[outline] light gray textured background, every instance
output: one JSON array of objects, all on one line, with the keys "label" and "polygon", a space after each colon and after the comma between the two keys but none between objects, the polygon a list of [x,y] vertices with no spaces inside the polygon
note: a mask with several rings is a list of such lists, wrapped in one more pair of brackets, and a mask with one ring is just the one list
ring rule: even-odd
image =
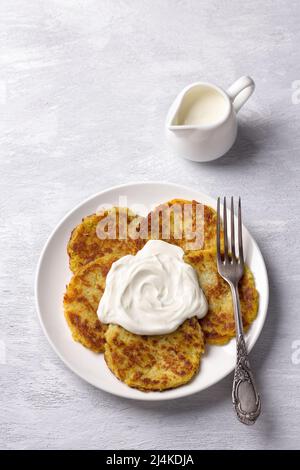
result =
[{"label": "light gray textured background", "polygon": [[[0,348],[0,448],[165,448],[169,449],[258,448],[300,448],[300,354],[293,350],[300,338],[299,186],[300,182],[300,105],[292,102],[293,82],[300,79],[300,2],[296,0],[282,1],[190,1],[178,0],[124,1],[0,0],[0,176],[1,182],[0,265],[1,313]],[[140,180],[163,180],[189,185],[215,197],[219,194],[241,194],[244,200],[244,221],[260,245],[268,267],[271,291],[269,314],[264,330],[251,356],[263,401],[263,414],[255,427],[247,428],[236,422],[230,403],[231,377],[195,396],[168,403],[136,403],[105,394],[80,380],[61,363],[46,341],[36,317],[33,286],[35,269],[40,252],[50,232],[64,214],[86,197],[112,185]],[[240,133],[234,148],[220,161],[201,165],[174,158],[165,148],[163,129],[167,109],[181,88],[195,80],[209,80],[226,87],[243,74],[250,74],[257,82],[257,90],[240,114]]]}]

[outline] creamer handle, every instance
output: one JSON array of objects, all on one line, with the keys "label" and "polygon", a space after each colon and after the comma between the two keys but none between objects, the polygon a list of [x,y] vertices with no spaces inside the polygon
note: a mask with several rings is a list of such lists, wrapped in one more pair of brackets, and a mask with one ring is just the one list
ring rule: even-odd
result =
[{"label": "creamer handle", "polygon": [[237,113],[240,109],[246,102],[252,94],[255,88],[255,83],[251,77],[247,76],[243,76],[236,81],[227,89],[227,93],[232,102],[234,108]]}]

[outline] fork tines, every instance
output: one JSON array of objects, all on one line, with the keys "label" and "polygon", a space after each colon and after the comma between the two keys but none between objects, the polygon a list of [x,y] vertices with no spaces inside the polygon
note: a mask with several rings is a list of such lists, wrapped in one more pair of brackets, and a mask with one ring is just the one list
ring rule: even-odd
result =
[{"label": "fork tines", "polygon": [[227,223],[227,208],[226,197],[224,197],[223,204],[223,217],[224,239],[224,253],[222,256],[221,243],[221,227],[220,204],[220,197],[218,197],[217,204],[217,257],[218,263],[226,264],[231,263],[238,263],[244,265],[243,245],[242,234],[241,200],[239,196],[238,203],[238,227],[237,231],[238,235],[238,255],[236,254],[235,235],[234,210],[234,199],[235,198],[231,197],[230,222],[230,229],[231,233],[230,242],[229,246]]}]

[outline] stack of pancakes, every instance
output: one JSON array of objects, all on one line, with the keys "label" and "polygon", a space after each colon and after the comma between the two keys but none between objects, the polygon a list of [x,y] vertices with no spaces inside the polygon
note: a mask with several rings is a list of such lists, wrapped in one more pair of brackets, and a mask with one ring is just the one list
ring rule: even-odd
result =
[{"label": "stack of pancakes", "polygon": [[[223,345],[236,335],[231,294],[228,285],[217,272],[215,247],[216,241],[216,212],[211,208],[196,202],[176,199],[159,206],[145,218],[136,215],[126,208],[114,208],[101,214],[94,214],[85,218],[73,231],[67,248],[70,261],[70,267],[74,275],[67,288],[64,298],[64,309],[66,318],[74,339],[96,353],[104,352],[106,363],[115,376],[130,386],[142,390],[164,390],[180,386],[190,381],[197,372],[205,349],[205,343]],[[199,321],[196,317],[185,321],[175,332],[164,335],[144,336],[136,335],[117,325],[105,325],[100,322],[97,315],[98,305],[105,288],[106,276],[113,262],[128,254],[135,255],[151,237],[151,227],[154,221],[158,222],[158,230],[152,236],[181,247],[185,251],[184,260],[193,266],[197,273],[200,285],[208,301],[208,314]],[[240,282],[239,289],[244,328],[248,328],[257,315],[258,305],[258,297],[252,272],[246,267],[244,276]],[[97,227],[100,221],[111,216],[116,222],[116,239],[99,239],[97,232]],[[175,203],[177,210],[182,211],[182,228],[179,238],[177,227],[178,220],[171,212],[170,219],[170,230],[164,230],[164,220],[161,215],[164,208],[173,207]],[[140,226],[142,235],[149,234],[143,239],[124,239],[120,235],[124,228],[119,226],[120,220],[128,226],[133,222]],[[199,235],[201,247],[191,245],[192,237]],[[186,213],[183,209],[186,204],[191,205],[191,212]],[[203,219],[196,225],[196,217]]]}]

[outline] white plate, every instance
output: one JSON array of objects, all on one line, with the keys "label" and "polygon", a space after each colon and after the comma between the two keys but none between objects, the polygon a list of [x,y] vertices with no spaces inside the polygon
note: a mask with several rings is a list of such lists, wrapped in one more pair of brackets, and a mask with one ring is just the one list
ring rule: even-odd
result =
[{"label": "white plate", "polygon": [[[186,396],[205,389],[219,381],[232,371],[235,365],[235,340],[224,346],[208,346],[201,363],[201,370],[191,382],[179,388],[163,392],[152,392],[146,393],[130,388],[115,378],[106,365],[102,354],[98,355],[90,351],[72,340],[71,334],[64,317],[62,304],[65,288],[71,277],[71,273],[69,269],[66,248],[72,229],[79,223],[83,217],[93,213],[101,206],[107,204],[119,205],[119,197],[126,197],[128,206],[139,204],[145,205],[148,211],[158,204],[175,198],[192,199],[196,200],[216,208],[216,201],[200,192],[175,184],[150,182],[129,184],[111,188],[99,193],[85,201],[65,216],[52,233],[43,250],[38,264],[36,280],[36,301],[39,318],[44,332],[54,350],[69,368],[83,379],[102,390],[123,397],[141,400],[165,400]],[[259,312],[246,337],[249,350],[253,347],[261,331],[266,317],[268,302],[268,279],[265,264],[258,246],[245,227],[243,232],[246,261],[254,275],[259,296]],[[246,201],[244,207],[244,218],[247,218]]]}]

